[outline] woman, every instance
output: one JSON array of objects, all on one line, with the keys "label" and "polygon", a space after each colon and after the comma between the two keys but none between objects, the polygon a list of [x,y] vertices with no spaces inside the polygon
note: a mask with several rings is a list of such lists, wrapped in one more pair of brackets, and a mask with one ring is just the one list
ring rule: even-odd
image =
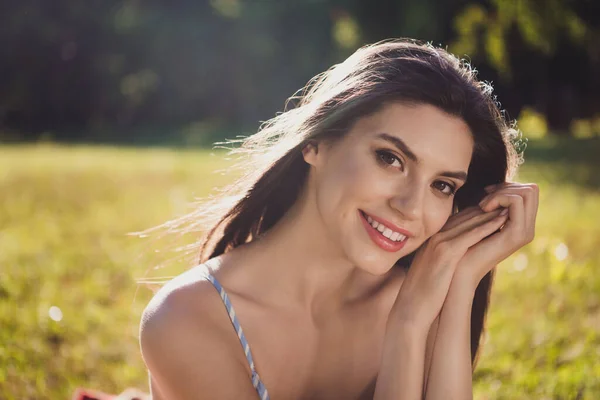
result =
[{"label": "woman", "polygon": [[180,275],[159,290],[143,314],[140,337],[142,353],[150,374],[153,399],[425,399],[472,398],[472,374],[486,313],[494,266],[533,239],[538,199],[537,185],[507,183],[518,162],[511,141],[516,133],[505,122],[488,85],[477,81],[474,71],[444,50],[408,41],[389,41],[361,48],[347,60],[314,79],[300,95],[291,99],[298,103],[263,126],[258,133],[245,140],[240,149],[250,155],[243,164],[248,172],[225,196],[179,222],[205,223],[210,216],[216,218],[201,244],[200,265]]}]

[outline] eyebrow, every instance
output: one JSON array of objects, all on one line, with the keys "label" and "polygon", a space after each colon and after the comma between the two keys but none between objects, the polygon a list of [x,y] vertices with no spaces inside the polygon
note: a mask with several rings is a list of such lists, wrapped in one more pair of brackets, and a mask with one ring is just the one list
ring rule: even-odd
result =
[{"label": "eyebrow", "polygon": [[[376,136],[386,141],[393,145],[403,153],[411,160],[417,164],[419,164],[420,160],[405,142],[400,138],[396,136],[385,133],[381,133]],[[440,173],[440,175],[465,181],[467,180],[467,173],[463,171],[459,171],[455,172],[451,171],[445,171]]]}]

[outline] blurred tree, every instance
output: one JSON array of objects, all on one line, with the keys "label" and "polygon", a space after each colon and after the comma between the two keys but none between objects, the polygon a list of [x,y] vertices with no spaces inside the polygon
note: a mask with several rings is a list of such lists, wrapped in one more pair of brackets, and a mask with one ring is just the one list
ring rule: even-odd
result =
[{"label": "blurred tree", "polygon": [[547,117],[550,130],[566,131],[574,118],[587,118],[600,108],[599,3],[589,0],[489,0],[485,1],[449,0],[442,2],[431,0],[307,0],[303,1],[185,0],[90,0],[85,2],[24,0],[0,3],[0,128],[21,132],[23,139],[35,139],[48,130],[61,140],[134,140],[153,134],[163,137],[170,127],[199,125],[232,132],[243,127],[254,127],[283,107],[283,101],[315,74],[344,59],[360,45],[392,37],[413,37],[449,47],[459,55],[468,55],[486,80],[493,81],[503,105],[514,118],[525,105]]},{"label": "blurred tree", "polygon": [[475,64],[493,67],[494,72],[489,74],[498,80],[502,98],[509,113],[515,117],[525,105],[529,105],[545,115],[550,130],[557,133],[568,133],[571,121],[575,118],[591,118],[600,108],[600,48],[596,45],[600,39],[600,3],[590,0],[571,1],[565,0],[493,0],[489,2],[468,4],[454,19],[457,36],[451,43],[450,50],[458,54],[468,54]]},{"label": "blurred tree", "polygon": [[[304,82],[336,60],[331,34],[332,23],[327,2],[311,1],[306,3],[246,2],[231,0],[196,1],[182,0],[171,2],[126,0],[85,2],[27,0],[22,2],[9,2],[0,6],[0,42],[5,44],[0,51],[0,126],[19,129],[26,139],[34,139],[44,131],[55,131],[58,139],[74,140],[92,132],[117,132],[141,125],[163,127],[208,119],[224,124],[255,125],[260,118],[265,119],[281,108],[284,98],[290,95]],[[104,138],[117,140],[114,134]]]}]

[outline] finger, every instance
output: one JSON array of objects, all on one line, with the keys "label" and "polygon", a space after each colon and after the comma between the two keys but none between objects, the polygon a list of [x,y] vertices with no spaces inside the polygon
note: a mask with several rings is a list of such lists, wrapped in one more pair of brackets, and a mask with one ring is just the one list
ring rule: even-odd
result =
[{"label": "finger", "polygon": [[504,182],[502,183],[494,184],[484,187],[484,191],[489,194],[501,190],[505,188],[519,187],[534,186],[538,186],[534,183],[526,183],[508,182]]},{"label": "finger", "polygon": [[524,200],[522,196],[516,194],[502,193],[494,196],[484,205],[483,209],[488,212],[503,207],[508,209],[508,219],[506,227],[511,227],[520,230],[520,232],[515,232],[511,233],[520,235],[526,232],[527,225],[525,217],[525,211]]},{"label": "finger", "polygon": [[498,215],[482,224],[478,225],[458,236],[452,240],[452,245],[462,249],[467,249],[477,244],[490,235],[491,235],[499,229],[507,222],[507,214],[503,215]]},{"label": "finger", "polygon": [[484,187],[484,191],[487,193],[490,193],[496,190],[504,184],[505,183],[497,183],[499,184],[494,184]]},{"label": "finger", "polygon": [[512,182],[504,181],[506,182],[502,182],[494,184],[489,185],[484,187],[484,191],[488,193],[491,193],[506,187],[510,187],[514,185],[523,185],[520,183]]},{"label": "finger", "polygon": [[484,224],[498,216],[502,210],[492,210],[492,212],[482,212],[473,216],[472,216],[461,223],[441,233],[442,237],[440,238],[443,240],[450,240],[464,233],[469,231],[478,226]]},{"label": "finger", "polygon": [[440,231],[446,231],[450,229],[477,215],[485,213],[480,207],[476,206],[472,206],[462,210],[456,214],[450,216],[448,220],[444,226]]},{"label": "finger", "polygon": [[498,189],[491,191],[480,201],[480,205],[482,205],[486,202],[492,197],[500,193],[517,193],[522,195],[526,198],[525,200],[531,199],[535,199],[536,206],[539,192],[539,187],[535,184],[506,183],[502,186],[496,185]]},{"label": "finger", "polygon": [[495,198],[499,196],[505,195],[507,194],[518,195],[522,196],[525,204],[527,204],[526,193],[525,189],[518,187],[505,187],[495,192],[489,194],[482,199],[479,204],[480,208],[484,211],[489,211],[495,208],[488,205]]},{"label": "finger", "polygon": [[535,227],[537,214],[539,203],[539,187],[535,184],[527,184],[506,188],[507,193],[517,194],[523,197],[525,213],[524,219],[526,236],[532,240],[535,234]]},{"label": "finger", "polygon": [[522,186],[521,191],[525,201],[526,211],[528,216],[528,220],[534,224],[535,224],[535,219],[537,214],[537,210],[539,205],[539,188],[537,184],[527,184]]},{"label": "finger", "polygon": [[539,204],[539,187],[535,184],[517,184],[519,185],[510,186],[503,190],[507,192],[505,193],[517,194],[523,197],[524,201],[526,216],[526,222],[528,227],[531,228],[535,225],[535,221]]},{"label": "finger", "polygon": [[471,255],[477,259],[485,260],[489,261],[481,265],[485,268],[484,264],[489,266],[498,264],[516,251],[525,244],[524,236],[520,237],[523,231],[522,229],[515,229],[508,226],[513,221],[507,220],[499,232],[486,238],[470,248]]},{"label": "finger", "polygon": [[534,183],[526,183],[516,182],[507,181],[499,183],[489,185],[485,187],[484,188],[484,189],[497,188],[515,186],[516,186],[537,185]]},{"label": "finger", "polygon": [[533,231],[535,227],[535,223],[539,204],[539,187],[535,184],[512,184],[486,197],[479,205],[485,210],[489,210],[487,203],[489,203],[493,197],[503,194],[510,194],[522,196],[524,204],[526,217],[525,218],[525,224],[527,229]]}]

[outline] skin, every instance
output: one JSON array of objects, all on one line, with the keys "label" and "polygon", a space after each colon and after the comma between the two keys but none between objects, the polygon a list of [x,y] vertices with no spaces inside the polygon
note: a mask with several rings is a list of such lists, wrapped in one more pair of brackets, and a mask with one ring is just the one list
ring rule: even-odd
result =
[{"label": "skin", "polygon": [[535,184],[506,183],[485,188],[488,194],[480,204],[480,208],[474,207],[452,218],[442,230],[447,232],[462,224],[473,215],[477,216],[486,212],[494,215],[500,209],[507,213],[501,231],[469,248],[461,258],[456,267],[448,293],[438,319],[439,325],[431,329],[430,334],[436,337],[429,376],[425,383],[425,399],[446,399],[450,398],[463,399],[472,398],[472,382],[469,335],[471,302],[478,283],[493,266],[533,240],[535,233],[535,225],[539,200],[539,187]]},{"label": "skin", "polygon": [[[381,111],[359,120],[345,137],[334,143],[314,143],[303,150],[304,160],[311,166],[307,184],[293,208],[264,236],[215,259],[211,269],[228,293],[249,343],[260,375],[272,398],[317,398],[377,399],[444,398],[436,388],[444,388],[444,374],[453,373],[459,382],[449,389],[458,397],[470,391],[470,357],[467,338],[470,302],[477,280],[504,256],[522,245],[523,241],[501,242],[502,251],[470,250],[486,236],[507,223],[508,216],[498,217],[501,208],[510,206],[510,219],[523,217],[525,211],[514,210],[520,187],[496,189],[484,207],[450,217],[453,201],[450,188],[458,189],[464,183],[460,178],[444,176],[444,172],[467,172],[474,142],[465,122],[430,105],[387,104]],[[202,265],[184,273],[162,288],[144,311],[140,334],[142,353],[150,374],[153,399],[258,398],[250,380],[250,369],[218,294],[202,275]],[[358,210],[387,220],[412,233],[405,246],[397,252],[382,251],[368,236]],[[425,244],[408,272],[392,267],[397,260]],[[418,163],[380,136],[381,132],[403,141],[418,158]],[[456,358],[462,367],[454,372],[448,354]],[[449,243],[465,251],[449,251]],[[538,206],[529,201],[530,214]],[[513,231],[524,225],[513,223]]]}]

